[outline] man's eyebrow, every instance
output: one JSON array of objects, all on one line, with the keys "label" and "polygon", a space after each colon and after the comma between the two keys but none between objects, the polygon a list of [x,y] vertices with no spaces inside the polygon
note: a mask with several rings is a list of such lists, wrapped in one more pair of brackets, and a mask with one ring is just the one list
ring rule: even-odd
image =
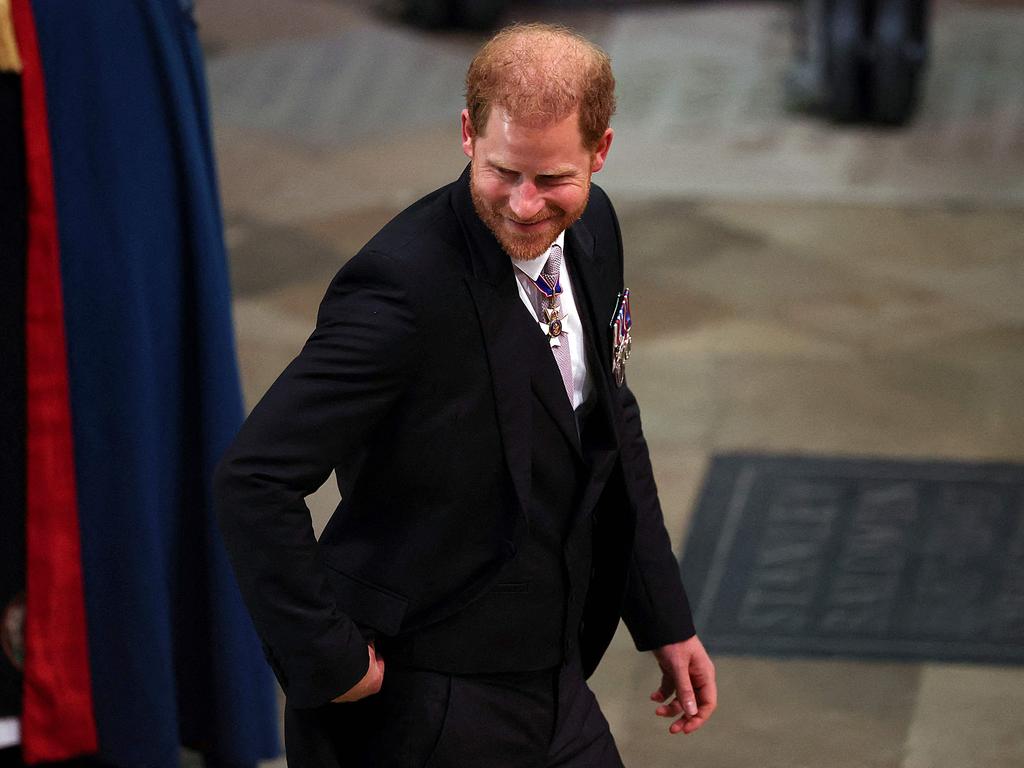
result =
[{"label": "man's eyebrow", "polygon": [[568,165],[566,166],[559,166],[553,169],[544,171],[538,174],[539,176],[554,177],[572,175],[578,172],[577,168],[574,166]]},{"label": "man's eyebrow", "polygon": [[[579,172],[577,167],[573,165],[564,165],[542,170],[536,175],[539,177],[556,177],[574,175]],[[494,157],[487,160],[488,165],[499,170],[505,170],[520,173],[515,169],[504,158]]]}]

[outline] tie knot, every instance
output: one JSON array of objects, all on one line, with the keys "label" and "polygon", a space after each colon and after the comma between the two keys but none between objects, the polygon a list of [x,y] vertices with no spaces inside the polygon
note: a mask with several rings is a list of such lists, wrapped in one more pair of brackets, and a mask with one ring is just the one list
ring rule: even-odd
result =
[{"label": "tie knot", "polygon": [[562,257],[562,250],[559,245],[555,244],[550,247],[548,258],[542,270],[542,275],[557,282],[559,276]]}]

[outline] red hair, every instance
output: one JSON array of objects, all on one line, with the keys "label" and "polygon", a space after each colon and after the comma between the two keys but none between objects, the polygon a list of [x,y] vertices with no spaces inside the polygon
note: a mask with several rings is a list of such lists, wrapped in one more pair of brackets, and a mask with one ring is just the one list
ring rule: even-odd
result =
[{"label": "red hair", "polygon": [[470,65],[466,78],[466,102],[471,125],[478,135],[482,135],[493,106],[498,105],[517,120],[539,125],[559,121],[578,111],[580,133],[584,147],[593,151],[607,129],[616,105],[610,59],[602,49],[564,26],[534,23],[513,25],[498,32],[479,50]]}]

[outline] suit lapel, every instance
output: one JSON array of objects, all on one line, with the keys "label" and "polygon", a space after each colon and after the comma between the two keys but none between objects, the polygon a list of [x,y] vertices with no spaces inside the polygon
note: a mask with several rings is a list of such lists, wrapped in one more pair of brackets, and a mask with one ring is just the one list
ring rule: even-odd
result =
[{"label": "suit lapel", "polygon": [[577,307],[583,325],[588,353],[588,370],[609,426],[615,423],[612,411],[611,352],[611,337],[608,323],[614,310],[614,285],[608,286],[608,279],[602,264],[595,256],[595,241],[589,230],[581,220],[567,230],[567,255],[574,280],[573,285]]},{"label": "suit lapel", "polygon": [[516,303],[522,308],[513,284],[511,295],[505,286],[496,286],[480,278],[467,276],[466,281],[475,304],[484,338],[501,435],[505,450],[505,457],[521,509],[526,513],[531,481],[530,450],[530,378],[531,362],[524,345],[518,342],[521,328],[517,322]]},{"label": "suit lapel", "polygon": [[518,295],[511,262],[474,210],[469,190],[469,171],[468,166],[452,192],[452,206],[461,226],[468,246],[466,283],[475,304],[484,340],[506,462],[521,510],[526,516],[531,484],[530,398],[530,373],[533,366],[526,345],[522,344],[523,307]]}]

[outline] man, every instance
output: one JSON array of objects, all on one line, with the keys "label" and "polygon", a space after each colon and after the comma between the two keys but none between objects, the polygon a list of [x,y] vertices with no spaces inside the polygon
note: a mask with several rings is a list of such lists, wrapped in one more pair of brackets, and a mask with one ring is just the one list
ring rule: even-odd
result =
[{"label": "man", "polygon": [[[717,703],[713,667],[696,635],[663,522],[635,400],[621,373],[629,311],[623,300],[622,249],[617,220],[608,199],[591,181],[611,149],[614,81],[606,54],[564,28],[530,24],[501,31],[479,51],[467,74],[467,109],[462,112],[462,146],[471,163],[459,180],[425,197],[395,218],[343,267],[326,293],[312,337],[253,412],[219,467],[216,489],[223,531],[246,599],[287,698],[286,739],[290,765],[473,766],[620,766],[615,744],[584,678],[594,670],[622,616],[641,650],[653,650],[664,676],[654,698],[672,733],[693,732],[707,720]],[[334,469],[344,499],[316,543],[304,500]]]}]

